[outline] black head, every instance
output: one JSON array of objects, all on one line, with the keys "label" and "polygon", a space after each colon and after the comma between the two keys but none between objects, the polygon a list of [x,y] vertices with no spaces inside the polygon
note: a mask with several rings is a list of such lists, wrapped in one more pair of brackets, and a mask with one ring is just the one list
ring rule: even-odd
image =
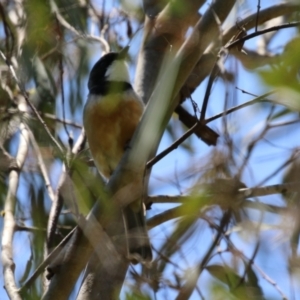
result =
[{"label": "black head", "polygon": [[111,52],[107,54],[106,54],[99,59],[93,67],[90,73],[88,84],[88,86],[89,90],[93,89],[96,86],[107,80],[107,72],[110,67],[117,61],[124,61],[126,58],[128,50],[128,47],[126,47],[120,52]]}]

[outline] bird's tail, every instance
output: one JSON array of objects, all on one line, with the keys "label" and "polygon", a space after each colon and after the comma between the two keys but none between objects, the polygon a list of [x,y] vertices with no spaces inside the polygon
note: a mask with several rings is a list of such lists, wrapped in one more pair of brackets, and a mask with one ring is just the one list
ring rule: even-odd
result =
[{"label": "bird's tail", "polygon": [[126,225],[126,234],[129,253],[129,258],[132,263],[147,262],[151,262],[152,258],[152,251],[150,242],[146,226],[144,213],[143,204],[141,203],[140,207],[130,205],[124,209],[124,213]]}]

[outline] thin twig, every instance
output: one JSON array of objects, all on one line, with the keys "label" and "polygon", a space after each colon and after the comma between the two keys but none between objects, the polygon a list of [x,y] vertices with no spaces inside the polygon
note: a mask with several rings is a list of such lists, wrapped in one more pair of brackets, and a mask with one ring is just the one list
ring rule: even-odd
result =
[{"label": "thin twig", "polygon": [[261,8],[260,4],[260,0],[258,0],[257,8],[256,21],[255,28],[255,32],[257,32],[258,24],[259,16],[260,8]]},{"label": "thin twig", "polygon": [[264,100],[267,101],[272,101],[265,98],[275,93],[275,91],[272,91],[260,96],[256,96],[256,98],[240,105],[238,105],[234,107],[216,115],[205,120],[205,124],[209,123],[219,118],[229,114],[242,108],[247,107],[256,103],[260,102]]},{"label": "thin twig", "polygon": [[258,267],[260,266],[257,266],[254,262],[253,265],[265,280],[271,284],[279,293],[281,296],[283,300],[287,300],[288,298],[280,288],[276,282],[271,279],[268,275],[264,273],[265,272]]},{"label": "thin twig", "polygon": [[300,119],[296,119],[296,120],[287,121],[274,123],[272,124],[270,124],[270,129],[276,128],[279,127],[293,125],[300,122]]},{"label": "thin twig", "polygon": [[82,125],[78,123],[72,122],[71,120],[61,119],[52,114],[40,112],[40,115],[45,118],[53,120],[60,123],[72,126],[76,128],[82,129]]},{"label": "thin twig", "polygon": [[201,121],[203,121],[205,119],[205,115],[208,103],[208,101],[213,83],[218,74],[219,70],[218,61],[218,59],[215,63],[210,75],[204,97],[201,111],[200,120]]},{"label": "thin twig", "polygon": [[193,126],[185,133],[170,146],[164,150],[159,154],[149,161],[147,162],[146,167],[146,168],[150,168],[164,157],[172,151],[174,150],[181,144],[190,136],[191,136],[196,129],[199,123],[198,121],[194,126]]},{"label": "thin twig", "polygon": [[19,231],[36,232],[46,232],[46,229],[45,228],[41,228],[33,226],[28,226],[17,224],[15,224],[15,231]]},{"label": "thin twig", "polygon": [[11,63],[7,59],[1,50],[0,49],[0,54],[2,58],[5,62],[9,69],[20,91],[26,102],[34,113],[39,121],[42,125],[50,138],[59,151],[62,157],[64,157],[64,153],[63,149],[56,139],[54,137],[50,131],[48,127],[35,107],[30,101],[26,91],[22,86],[19,80]]},{"label": "thin twig", "polygon": [[225,46],[226,49],[229,49],[237,45],[255,37],[266,33],[282,29],[296,27],[300,25],[300,21],[296,21],[298,22],[292,22],[276,26],[271,27],[263,30],[257,31],[232,42]]},{"label": "thin twig", "polygon": [[[204,97],[202,105],[201,113],[200,117],[200,121],[204,121],[208,103],[209,98],[213,83],[217,76],[220,71],[219,65],[218,65],[221,55],[222,49],[221,49],[214,64],[213,68],[210,75]],[[212,8],[212,12],[214,16],[214,17],[219,29],[219,39],[223,39],[222,38],[222,24],[220,20],[214,10]],[[219,44],[223,44],[221,40]]]},{"label": "thin twig", "polygon": [[235,288],[236,289],[244,283],[247,275],[251,267],[251,266],[254,262],[254,260],[257,254],[259,249],[260,243],[259,238],[257,242],[253,253],[251,257],[248,262],[247,266],[245,268],[244,273],[241,278],[239,282],[237,284]]},{"label": "thin twig", "polygon": [[202,123],[201,121],[200,121],[196,123],[186,132],[178,139],[167,148],[160,153],[149,161],[147,162],[146,167],[146,168],[150,168],[159,161],[167,155],[174,150],[178,148],[178,146],[182,144],[187,138],[191,136],[198,126],[203,126],[203,123],[205,124],[206,124],[214,120],[229,114],[240,109],[251,105],[261,101],[265,99],[268,96],[274,93],[274,91],[272,91],[265,94],[247,102],[243,104],[237,106],[225,111],[225,112],[218,114],[206,120]]}]

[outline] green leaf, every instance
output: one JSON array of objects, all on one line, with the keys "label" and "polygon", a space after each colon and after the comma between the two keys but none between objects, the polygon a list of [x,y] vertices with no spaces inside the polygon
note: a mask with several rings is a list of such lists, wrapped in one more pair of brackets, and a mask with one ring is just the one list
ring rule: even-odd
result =
[{"label": "green leaf", "polygon": [[225,266],[214,264],[216,265],[210,265],[206,267],[206,269],[211,275],[225,284],[231,289],[231,288],[235,288],[242,280],[242,279],[235,271],[235,270],[227,266]]},{"label": "green leaf", "polygon": [[[263,292],[259,284],[259,281],[257,276],[255,272],[253,271],[252,266],[249,266],[247,270],[247,286],[252,289],[252,294],[255,294],[256,297],[261,296],[263,296]],[[259,299],[258,297],[257,299]]]},{"label": "green leaf", "polygon": [[289,42],[286,46],[283,53],[282,53],[278,64],[274,65],[270,69],[261,71],[260,74],[265,83],[270,86],[276,87],[279,93],[279,95],[275,101],[293,110],[300,111],[300,87],[299,80],[300,58],[299,56],[300,38],[298,37]]}]

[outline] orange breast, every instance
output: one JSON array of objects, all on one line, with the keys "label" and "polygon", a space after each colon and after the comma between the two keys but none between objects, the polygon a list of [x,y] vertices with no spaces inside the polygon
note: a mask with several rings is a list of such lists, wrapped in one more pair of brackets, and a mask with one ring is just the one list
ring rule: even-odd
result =
[{"label": "orange breast", "polygon": [[99,100],[88,101],[85,107],[84,114],[84,125],[92,156],[98,169],[105,177],[109,177],[117,166],[122,156],[127,145],[132,137],[143,112],[143,105],[140,100],[137,99],[128,95],[124,98],[120,98],[119,95],[114,95],[114,97],[118,96],[118,99],[109,99],[109,97],[98,101]]}]

